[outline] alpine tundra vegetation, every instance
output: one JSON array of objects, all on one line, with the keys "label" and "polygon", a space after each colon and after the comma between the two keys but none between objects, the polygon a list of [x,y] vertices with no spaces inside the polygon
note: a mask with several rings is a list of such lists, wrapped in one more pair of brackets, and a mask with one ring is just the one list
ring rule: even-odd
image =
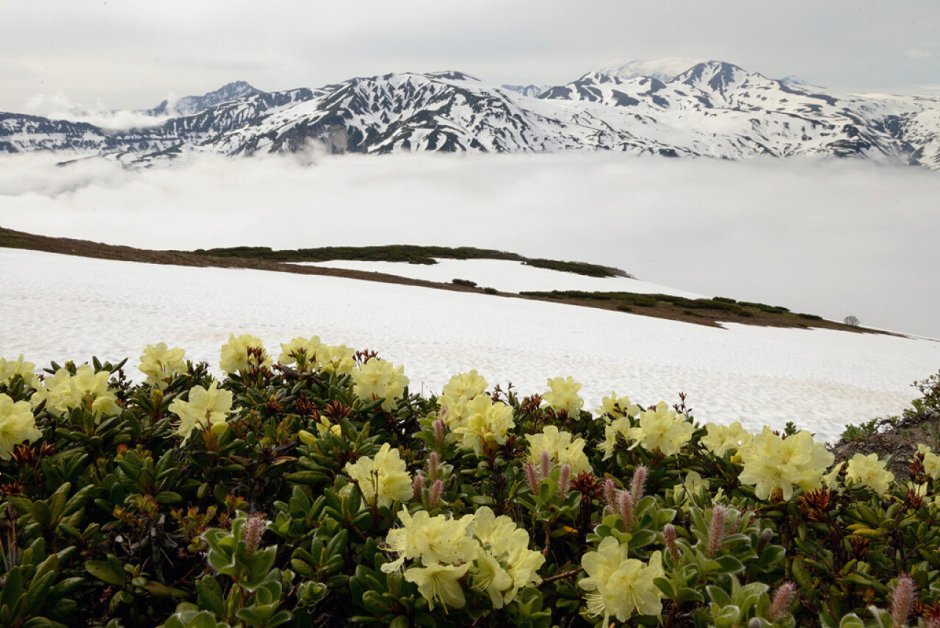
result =
[{"label": "alpine tundra vegetation", "polygon": [[[491,386],[476,370],[454,375],[438,397],[413,394],[403,368],[376,355],[299,336],[283,344],[277,362],[254,335],[232,335],[218,354],[224,379],[212,377],[208,364],[186,360],[184,349],[161,343],[145,347],[138,363],[144,381],[132,382],[121,363],[52,364],[41,372],[23,358],[0,360],[0,532],[2,555],[1,625],[8,626],[319,626],[337,622],[367,625],[552,625],[775,626],[935,626],[940,620],[940,596],[935,585],[940,563],[940,466],[936,433],[910,451],[902,479],[875,453],[840,460],[810,433],[794,428],[750,434],[739,425],[699,424],[684,401],[643,406],[613,391],[594,412],[585,409],[579,384],[569,377],[550,378],[543,391],[523,396],[511,387]],[[911,421],[940,411],[940,375],[921,385],[924,395],[899,422]]]}]

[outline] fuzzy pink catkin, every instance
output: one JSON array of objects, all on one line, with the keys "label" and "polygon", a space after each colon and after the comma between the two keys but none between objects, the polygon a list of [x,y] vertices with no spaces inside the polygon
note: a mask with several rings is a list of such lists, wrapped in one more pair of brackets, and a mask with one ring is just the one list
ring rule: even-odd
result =
[{"label": "fuzzy pink catkin", "polygon": [[550,473],[551,469],[551,457],[549,453],[543,451],[540,457],[540,466],[539,471],[540,475],[540,479],[544,479],[548,477]]},{"label": "fuzzy pink catkin", "polygon": [[430,508],[434,508],[440,505],[441,498],[444,486],[442,480],[438,479],[432,483],[429,491],[428,502]]},{"label": "fuzzy pink catkin", "polygon": [[565,464],[560,468],[558,489],[563,496],[567,496],[570,486],[571,468],[569,464]]},{"label": "fuzzy pink catkin", "polygon": [[725,524],[727,511],[725,507],[720,505],[715,505],[712,510],[712,516],[709,528],[707,542],[707,555],[712,556],[717,552],[725,535]]},{"label": "fuzzy pink catkin", "polygon": [[677,561],[680,555],[676,540],[677,542],[677,533],[673,524],[667,524],[664,526],[663,533],[664,541],[668,551],[673,561]]},{"label": "fuzzy pink catkin", "polygon": [[420,472],[415,475],[412,482],[413,492],[413,496],[414,500],[420,502],[423,498],[423,492],[425,484],[425,476]]},{"label": "fuzzy pink catkin", "polygon": [[628,530],[632,530],[635,522],[634,503],[632,496],[629,491],[624,490],[619,492],[618,499],[618,511]]},{"label": "fuzzy pink catkin", "polygon": [[780,585],[776,590],[773,596],[771,604],[768,609],[767,614],[767,619],[774,623],[784,617],[788,611],[796,595],[796,587],[793,582],[787,581]]},{"label": "fuzzy pink catkin", "polygon": [[615,481],[611,478],[607,478],[604,483],[604,487],[603,488],[605,500],[611,511],[615,513],[618,512],[618,508],[616,488]]},{"label": "fuzzy pink catkin", "polygon": [[539,485],[539,481],[535,467],[531,462],[527,462],[524,466],[526,481],[530,491],[534,494],[538,494]]},{"label": "fuzzy pink catkin", "polygon": [[435,444],[438,449],[442,448],[444,443],[445,429],[445,425],[443,421],[439,418],[434,421],[433,426]]},{"label": "fuzzy pink catkin", "polygon": [[892,592],[891,614],[894,627],[902,627],[907,625],[907,620],[916,599],[915,586],[912,578],[906,574],[899,575],[898,581]]},{"label": "fuzzy pink catkin", "polygon": [[631,493],[635,504],[643,498],[648,471],[644,465],[639,465],[634,471],[631,482]]},{"label": "fuzzy pink catkin", "polygon": [[432,451],[429,455],[428,460],[428,473],[429,479],[434,480],[438,479],[438,474],[440,462],[437,452]]}]

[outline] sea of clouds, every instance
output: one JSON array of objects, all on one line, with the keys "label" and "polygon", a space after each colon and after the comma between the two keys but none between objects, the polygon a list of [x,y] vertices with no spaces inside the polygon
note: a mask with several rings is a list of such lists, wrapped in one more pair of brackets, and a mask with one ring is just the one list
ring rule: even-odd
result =
[{"label": "sea of clouds", "polygon": [[850,160],[756,160],[740,162],[643,158],[619,154],[326,156],[312,152],[298,155],[234,159],[207,155],[168,166],[131,170],[99,157],[56,166],[60,157],[38,154],[0,157],[0,226],[34,233],[145,247],[186,249],[238,245],[263,245],[280,248],[401,243],[480,246],[539,256],[616,265],[642,279],[698,293],[762,301],[841,320],[851,313],[864,324],[940,338],[937,240],[940,235],[940,172]]}]

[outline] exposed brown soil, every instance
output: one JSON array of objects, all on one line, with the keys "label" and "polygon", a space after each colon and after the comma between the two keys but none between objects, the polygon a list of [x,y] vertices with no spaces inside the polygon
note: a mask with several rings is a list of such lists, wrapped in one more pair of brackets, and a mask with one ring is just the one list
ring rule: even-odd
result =
[{"label": "exposed brown soil", "polygon": [[[560,296],[538,296],[499,292],[474,286],[418,280],[384,273],[299,265],[272,260],[247,257],[217,256],[185,251],[152,250],[73,239],[49,237],[21,232],[0,227],[0,247],[24,249],[102,259],[198,267],[239,268],[299,274],[340,277],[358,280],[399,284],[461,292],[486,293],[496,296],[552,302],[617,311],[627,311],[622,300],[599,298],[583,299]],[[793,313],[769,313],[756,309],[747,316],[740,316],[727,311],[702,308],[692,310],[666,302],[658,302],[653,305],[629,308],[630,313],[721,328],[722,321],[751,325],[801,328],[818,327],[862,333],[885,333],[816,318],[809,320]]]}]

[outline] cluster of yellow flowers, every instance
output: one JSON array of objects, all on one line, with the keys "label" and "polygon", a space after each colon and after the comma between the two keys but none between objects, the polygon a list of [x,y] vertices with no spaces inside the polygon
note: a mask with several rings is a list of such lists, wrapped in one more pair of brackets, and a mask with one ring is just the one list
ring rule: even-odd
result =
[{"label": "cluster of yellow flowers", "polygon": [[628,547],[609,535],[602,540],[596,551],[585,552],[580,563],[588,576],[578,581],[579,586],[587,592],[586,599],[587,612],[591,616],[603,616],[602,625],[608,625],[611,614],[622,622],[630,618],[635,612],[644,615],[659,615],[662,610],[662,594],[654,582],[656,578],[664,576],[661,553],[657,551],[653,553],[647,563],[628,557]]},{"label": "cluster of yellow flowers", "polygon": [[469,572],[470,587],[488,596],[494,608],[500,608],[513,600],[521,589],[538,583],[540,579],[537,573],[546,560],[540,552],[529,549],[529,534],[506,516],[496,516],[489,507],[481,507],[473,514],[456,519],[443,515],[430,516],[427,511],[421,510],[412,515],[404,508],[398,513],[402,526],[391,530],[386,537],[387,550],[398,555],[397,559],[381,566],[382,572],[391,573],[400,569],[408,559],[410,565],[404,572],[405,579],[416,584],[421,595],[428,600],[431,610],[437,602],[446,608],[463,608],[467,601],[461,581]]},{"label": "cluster of yellow flowers", "polygon": [[54,375],[47,377],[30,399],[34,409],[42,402],[45,402],[45,408],[53,414],[62,415],[67,414],[70,410],[81,407],[86,404],[97,421],[103,416],[113,416],[120,413],[120,408],[116,403],[116,397],[109,391],[108,384],[110,373],[106,371],[95,372],[91,365],[86,364],[77,368],[74,376],[64,367],[56,371]]},{"label": "cluster of yellow flowers", "polygon": [[613,390],[610,395],[603,398],[600,407],[596,409],[599,416],[607,417],[608,422],[605,428],[605,440],[598,447],[604,454],[603,460],[608,460],[613,454],[619,438],[628,443],[631,439],[632,427],[631,418],[640,412],[639,406],[633,404],[628,396],[618,396]]},{"label": "cluster of yellow flowers", "polygon": [[356,365],[355,358],[355,350],[345,345],[328,345],[322,342],[318,336],[308,338],[298,337],[294,338],[288,343],[281,343],[281,353],[278,360],[281,364],[301,364],[299,357],[303,356],[303,371],[319,371],[342,375],[352,373]]},{"label": "cluster of yellow flowers", "polygon": [[760,499],[766,499],[778,491],[785,500],[791,498],[795,484],[806,490],[818,488],[821,484],[823,472],[834,462],[834,455],[823,445],[814,441],[811,433],[803,431],[784,437],[776,435],[768,427],[764,427],[762,432],[752,438],[750,443],[740,448],[739,452],[743,466],[740,476],[741,482],[755,487],[755,495]]},{"label": "cluster of yellow flowers", "polygon": [[186,442],[195,428],[210,429],[218,433],[227,429],[227,418],[232,409],[233,396],[230,391],[218,388],[218,382],[213,380],[208,389],[201,386],[196,386],[190,389],[187,402],[177,397],[169,406],[169,410],[177,415],[180,419],[180,423],[175,433],[183,437],[182,443]]},{"label": "cluster of yellow flowers", "polygon": [[355,462],[346,464],[345,471],[358,485],[367,503],[378,507],[389,506],[394,502],[405,502],[413,496],[412,479],[408,473],[405,462],[401,459],[398,449],[390,447],[389,443],[384,443],[374,457],[362,457]]},{"label": "cluster of yellow flowers", "polygon": [[856,452],[848,462],[846,468],[845,482],[847,486],[856,485],[866,487],[881,495],[887,493],[895,477],[893,473],[886,469],[886,462],[878,459],[877,454],[864,455]]},{"label": "cluster of yellow flowers", "polygon": [[736,452],[742,447],[747,446],[752,441],[753,435],[742,427],[741,423],[736,421],[728,425],[709,423],[705,425],[707,433],[701,440],[702,445],[715,455],[721,457],[730,452]]},{"label": "cluster of yellow flowers", "polygon": [[[245,372],[251,367],[271,367],[271,361],[260,338],[249,334],[238,335],[230,334],[228,341],[221,348],[219,365],[221,370],[226,373],[232,374],[240,371]],[[260,360],[258,355],[251,353],[248,349],[254,349],[260,351]]]},{"label": "cluster of yellow flowers", "polygon": [[542,395],[543,401],[558,414],[563,413],[572,418],[578,418],[585,401],[578,394],[582,386],[570,376],[566,378],[559,377],[547,379],[549,390]]},{"label": "cluster of yellow flowers", "polygon": [[648,451],[659,451],[666,456],[677,454],[690,440],[694,430],[692,425],[685,415],[677,414],[664,402],[660,402],[654,410],[648,410],[641,413],[638,418],[638,426],[631,429],[631,437]]},{"label": "cluster of yellow flowers", "polygon": [[34,416],[29,402],[23,401],[14,402],[10,396],[0,393],[0,459],[8,461],[15,446],[27,440],[35,441],[41,437],[41,432],[37,429]]},{"label": "cluster of yellow flowers", "polygon": [[545,426],[540,434],[527,434],[526,438],[529,443],[528,456],[528,461],[536,465],[540,463],[543,453],[546,453],[551,461],[559,466],[568,464],[573,475],[593,471],[589,461],[583,450],[585,446],[584,438],[573,438],[572,434],[566,431],[561,431],[555,426]]},{"label": "cluster of yellow flowers", "polygon": [[402,396],[410,380],[404,374],[404,366],[395,366],[386,361],[376,358],[371,358],[351,372],[354,394],[361,400],[367,402],[383,400],[381,406],[383,410],[392,411],[397,407],[397,399]]},{"label": "cluster of yellow flowers", "polygon": [[444,387],[438,402],[441,409],[440,417],[448,428],[454,430],[466,424],[468,416],[468,406],[477,396],[486,396],[487,381],[474,370],[468,372],[455,374]]},{"label": "cluster of yellow flowers", "polygon": [[15,376],[20,376],[26,385],[35,388],[38,386],[38,379],[35,372],[35,365],[31,362],[24,361],[23,355],[19,355],[18,360],[12,361],[0,357],[0,385],[10,385]]},{"label": "cluster of yellow flowers", "polygon": [[494,402],[486,395],[478,395],[466,406],[466,420],[453,431],[460,439],[459,444],[461,448],[474,451],[477,455],[481,455],[488,446],[493,444],[500,445],[505,443],[509,431],[515,427],[512,407],[502,402]]},{"label": "cluster of yellow flowers", "polygon": [[169,348],[163,341],[155,345],[146,346],[140,358],[139,369],[146,377],[146,382],[162,390],[165,389],[170,380],[176,375],[186,371],[185,351],[181,348]]},{"label": "cluster of yellow flowers", "polygon": [[940,479],[940,455],[933,452],[930,448],[923,444],[919,444],[917,450],[923,457],[923,465],[925,473],[930,478],[935,480]]}]

